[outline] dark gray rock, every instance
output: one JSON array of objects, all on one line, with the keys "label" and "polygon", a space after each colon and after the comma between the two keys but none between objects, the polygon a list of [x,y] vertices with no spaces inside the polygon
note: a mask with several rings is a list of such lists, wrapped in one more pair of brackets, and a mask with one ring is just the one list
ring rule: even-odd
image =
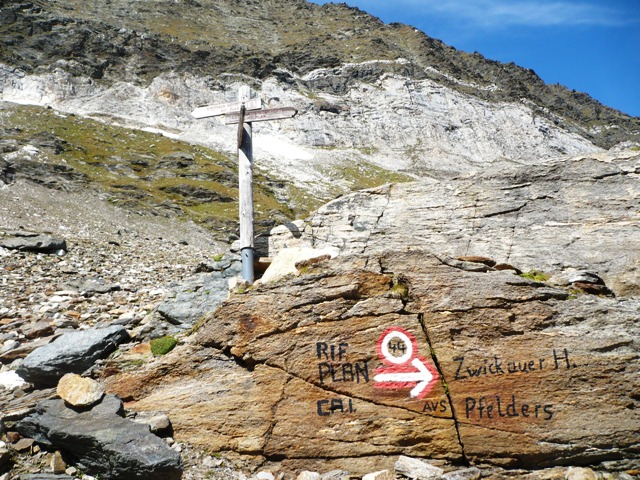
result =
[{"label": "dark gray rock", "polygon": [[[0,160],[0,180],[8,184],[13,183],[17,180],[26,180],[54,189],[66,191],[76,191],[80,185],[88,183],[89,177],[65,163],[63,159],[56,160],[50,157],[48,161],[43,161],[42,155],[47,155],[48,150],[53,153],[60,152],[61,144],[50,143],[44,137],[40,139],[47,145],[42,148],[29,144],[5,157],[4,160]],[[0,146],[0,151],[13,148],[18,145],[5,144]]]},{"label": "dark gray rock", "polygon": [[33,474],[23,474],[15,478],[15,480],[73,480],[75,477],[64,474],[44,473],[37,473]]},{"label": "dark gray rock", "polygon": [[218,192],[206,188],[193,186],[185,183],[186,184],[181,184],[172,186],[162,187],[160,189],[168,193],[179,195],[183,197],[190,205],[213,202],[223,202],[227,203],[235,201],[232,197],[222,195]]},{"label": "dark gray rock", "polygon": [[116,415],[124,418],[124,413],[125,413],[123,404],[120,398],[115,395],[108,395],[110,394],[104,396],[100,402],[92,407],[91,410],[94,414],[105,416]]},{"label": "dark gray rock", "polygon": [[0,239],[0,247],[14,250],[29,251],[41,253],[54,253],[62,251],[66,253],[67,249],[66,240],[59,238],[46,235],[32,234],[19,234],[17,235]]},{"label": "dark gray rock", "polygon": [[19,145],[16,139],[9,138],[0,140],[0,153],[9,153],[17,151],[19,147]]},{"label": "dark gray rock", "polygon": [[58,137],[51,133],[43,131],[32,135],[29,139],[29,143],[41,149],[48,149],[53,151],[57,155],[65,151],[65,145],[67,142]]},{"label": "dark gray rock", "polygon": [[164,301],[157,308],[158,313],[171,322],[183,328],[189,328],[199,320],[204,315],[215,310],[228,296],[229,290],[229,280],[241,273],[241,264],[235,258],[198,267],[203,270],[210,270],[206,273],[199,273],[187,279],[182,283],[172,288]]},{"label": "dark gray rock", "polygon": [[182,465],[179,454],[167,446],[163,440],[149,432],[148,427],[121,417],[106,409],[101,409],[100,404],[92,409],[79,412],[65,406],[64,401],[59,399],[52,399],[39,403],[35,412],[16,424],[16,429],[24,435],[35,439],[40,443],[60,450],[76,462],[82,463],[91,475],[100,475],[113,480],[147,479],[160,480],[176,480],[181,477]]},{"label": "dark gray rock", "polygon": [[89,278],[78,278],[65,283],[65,288],[68,289],[75,290],[84,295],[89,296],[96,294],[102,294],[120,290],[122,288],[118,285],[105,282],[102,278]]},{"label": "dark gray rock", "polygon": [[[14,183],[16,174],[15,166],[11,163],[0,157],[0,183],[9,184]],[[2,150],[3,146],[0,142],[0,150]]]},{"label": "dark gray rock", "polygon": [[130,338],[124,326],[113,326],[108,328],[69,332],[63,335],[54,341],[31,352],[24,360],[17,371],[20,376],[26,380],[39,386],[53,386],[65,373],[81,373],[92,366],[96,360],[104,358],[116,349],[118,344],[122,343]]},{"label": "dark gray rock", "polygon": [[11,459],[11,455],[8,449],[4,446],[0,446],[0,471],[2,471],[6,469],[10,465],[12,461]]},{"label": "dark gray rock", "polygon": [[187,168],[195,164],[195,160],[193,155],[188,152],[175,152],[170,154],[164,155],[158,163],[158,168],[167,168],[176,169]]}]

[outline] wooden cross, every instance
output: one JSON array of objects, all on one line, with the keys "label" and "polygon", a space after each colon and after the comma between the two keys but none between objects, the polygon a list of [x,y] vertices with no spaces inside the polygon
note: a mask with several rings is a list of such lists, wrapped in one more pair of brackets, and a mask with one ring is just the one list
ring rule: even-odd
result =
[{"label": "wooden cross", "polygon": [[267,109],[262,109],[262,103],[259,97],[251,98],[251,89],[247,86],[241,86],[238,93],[238,101],[210,106],[197,107],[191,114],[196,118],[203,118],[224,115],[223,123],[227,125],[238,124],[238,131],[237,142],[239,165],[239,206],[240,242],[242,265],[242,278],[250,284],[254,282],[254,219],[253,196],[253,169],[252,146],[252,122],[276,120],[293,117],[297,113],[296,109],[290,107]]}]

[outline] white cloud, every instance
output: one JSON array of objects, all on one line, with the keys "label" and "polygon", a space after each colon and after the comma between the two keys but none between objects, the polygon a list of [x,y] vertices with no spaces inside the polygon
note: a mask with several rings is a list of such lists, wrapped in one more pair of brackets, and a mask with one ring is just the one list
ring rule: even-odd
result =
[{"label": "white cloud", "polygon": [[[404,8],[411,8],[424,15],[437,14],[455,17],[473,26],[486,28],[524,26],[570,26],[587,25],[613,26],[622,25],[637,21],[637,18],[629,18],[624,12],[602,5],[598,5],[581,0],[574,1],[568,0],[395,0],[396,10],[399,4],[404,4]],[[365,0],[357,3],[366,8],[366,3],[382,5],[381,0]]]}]

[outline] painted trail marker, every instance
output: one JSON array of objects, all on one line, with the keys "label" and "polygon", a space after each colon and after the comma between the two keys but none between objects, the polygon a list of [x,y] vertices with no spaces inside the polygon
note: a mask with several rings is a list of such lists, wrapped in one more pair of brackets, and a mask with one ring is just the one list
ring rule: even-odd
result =
[{"label": "painted trail marker", "polygon": [[251,90],[247,85],[239,88],[237,102],[232,102],[209,106],[198,107],[192,112],[192,116],[198,119],[223,115],[223,123],[227,125],[238,124],[238,131],[237,142],[239,165],[239,198],[240,243],[242,264],[242,278],[252,285],[254,278],[254,223],[253,188],[252,122],[276,120],[290,118],[296,115],[297,110],[290,107],[267,109],[263,109],[260,98],[251,98]]},{"label": "painted trail marker", "polygon": [[415,337],[408,331],[399,327],[390,327],[383,332],[377,343],[377,350],[379,357],[388,367],[376,369],[376,373],[374,377],[375,387],[395,390],[411,388],[409,395],[413,398],[422,398],[428,394],[435,384],[439,377],[437,370],[424,358],[418,355],[418,349]]}]

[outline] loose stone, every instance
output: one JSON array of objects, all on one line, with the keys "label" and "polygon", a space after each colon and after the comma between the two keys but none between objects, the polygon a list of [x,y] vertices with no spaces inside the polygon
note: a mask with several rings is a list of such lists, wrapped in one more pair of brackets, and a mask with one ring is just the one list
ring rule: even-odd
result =
[{"label": "loose stone", "polygon": [[84,407],[92,405],[100,400],[104,394],[104,388],[95,380],[88,378],[84,378],[79,375],[70,373],[63,376],[58,383],[57,390],[58,395],[67,403],[73,406],[80,407]]}]

